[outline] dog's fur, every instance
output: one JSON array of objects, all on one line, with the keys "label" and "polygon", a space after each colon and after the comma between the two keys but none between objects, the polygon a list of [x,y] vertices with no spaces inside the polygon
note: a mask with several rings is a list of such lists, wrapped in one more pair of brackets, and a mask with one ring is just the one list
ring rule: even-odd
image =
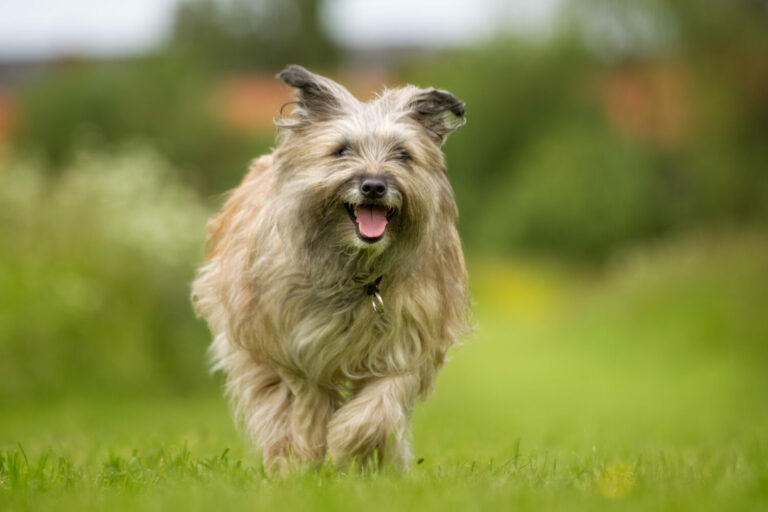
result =
[{"label": "dog's fur", "polygon": [[[386,91],[369,103],[361,103],[339,84],[294,65],[279,73],[279,78],[299,91],[292,112],[279,120],[278,146],[272,154],[255,159],[243,181],[209,225],[208,256],[193,285],[193,300],[198,314],[207,320],[214,337],[211,349],[216,369],[226,372],[228,393],[247,432],[261,445],[266,468],[281,470],[323,462],[327,454],[336,465],[358,461],[388,461],[401,468],[410,462],[409,421],[415,402],[429,394],[447,351],[467,330],[468,303],[465,264],[455,225],[457,210],[440,148],[446,136],[464,122],[464,104],[445,91],[407,87]],[[367,240],[359,232],[350,208],[368,202],[361,193],[361,180],[372,176],[386,181],[387,194],[373,202],[390,209],[386,232],[377,241]],[[374,311],[369,293],[380,276],[379,292],[386,306],[383,315]]]}]

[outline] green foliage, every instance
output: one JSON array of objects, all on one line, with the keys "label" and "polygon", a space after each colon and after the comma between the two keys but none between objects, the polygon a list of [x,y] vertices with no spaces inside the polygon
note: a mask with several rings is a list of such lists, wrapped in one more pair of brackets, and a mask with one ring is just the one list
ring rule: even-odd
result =
[{"label": "green foliage", "polygon": [[523,158],[512,162],[506,173],[510,177],[507,183],[492,191],[483,215],[486,220],[481,234],[489,249],[524,247],[554,250],[564,254],[593,258],[603,255],[646,230],[651,175],[644,154],[622,140],[586,126],[555,127],[552,133],[543,135]]},{"label": "green foliage", "polygon": [[130,62],[81,64],[55,72],[21,90],[21,109],[20,124],[13,133],[12,148],[22,155],[32,154],[42,158],[48,171],[55,171],[71,163],[77,151],[83,147],[112,150],[119,147],[127,140],[140,140],[150,144],[171,161],[184,180],[205,193],[220,192],[236,184],[251,158],[263,151],[272,140],[272,133],[265,134],[259,139],[231,130],[215,115],[211,103],[211,81],[198,68],[178,59],[152,57]]},{"label": "green foliage", "polygon": [[[533,250],[563,256],[599,260],[611,255],[631,241],[706,225],[737,222],[762,222],[768,213],[768,149],[762,136],[768,115],[766,92],[768,69],[756,50],[768,48],[766,32],[755,25],[754,4],[720,1],[715,9],[701,9],[696,2],[606,2],[597,0],[571,3],[564,30],[550,42],[533,43],[511,39],[410,66],[403,75],[408,81],[450,90],[467,103],[467,125],[449,139],[445,149],[462,217],[459,225],[467,246],[502,253]],[[637,113],[619,111],[605,99],[613,77],[624,77],[622,94],[644,104],[639,107],[644,113],[679,109],[680,133],[668,142],[656,136],[663,123],[657,122],[640,134],[618,127],[615,118],[630,119]],[[646,46],[633,38],[657,37]],[[728,32],[740,35],[715,45]],[[669,30],[668,41],[660,36]],[[595,25],[598,18],[608,25]]]},{"label": "green foliage", "polygon": [[339,59],[339,50],[323,30],[319,20],[321,3],[316,0],[251,1],[247,0],[191,0],[181,4],[177,13],[173,35],[170,42],[170,52],[194,61],[199,67],[215,72],[226,72],[260,69],[279,69],[291,63],[298,63],[310,67],[324,68],[336,64]]},{"label": "green foliage", "polygon": [[18,163],[0,172],[0,236],[6,248],[0,253],[0,346],[0,393],[4,401],[31,397],[52,398],[77,392],[115,393],[156,387],[186,392],[198,389],[205,370],[202,352],[208,336],[203,326],[194,320],[187,296],[187,285],[200,256],[207,211],[188,188],[181,186],[166,161],[155,152],[138,145],[112,154],[83,154],[54,180],[48,180],[34,163]]}]

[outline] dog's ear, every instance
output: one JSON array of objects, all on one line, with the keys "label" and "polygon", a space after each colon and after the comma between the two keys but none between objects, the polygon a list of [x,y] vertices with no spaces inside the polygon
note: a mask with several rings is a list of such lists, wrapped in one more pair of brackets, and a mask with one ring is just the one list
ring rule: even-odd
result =
[{"label": "dog's ear", "polygon": [[417,92],[409,103],[410,116],[420,123],[440,146],[444,142],[448,134],[465,124],[465,112],[464,103],[458,99],[452,94],[446,91],[434,89],[430,89]]},{"label": "dog's ear", "polygon": [[326,119],[342,112],[342,102],[351,97],[350,93],[340,85],[329,79],[312,73],[299,65],[290,65],[276,76],[285,83],[299,90],[296,104],[298,108],[293,115],[314,120]]}]

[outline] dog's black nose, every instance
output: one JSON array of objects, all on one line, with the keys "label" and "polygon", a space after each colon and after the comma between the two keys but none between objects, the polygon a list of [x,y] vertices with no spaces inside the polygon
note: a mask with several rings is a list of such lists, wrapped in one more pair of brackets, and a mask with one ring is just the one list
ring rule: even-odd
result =
[{"label": "dog's black nose", "polygon": [[373,199],[378,199],[384,196],[387,190],[387,185],[383,180],[375,178],[365,178],[360,185],[360,191],[366,198]]}]

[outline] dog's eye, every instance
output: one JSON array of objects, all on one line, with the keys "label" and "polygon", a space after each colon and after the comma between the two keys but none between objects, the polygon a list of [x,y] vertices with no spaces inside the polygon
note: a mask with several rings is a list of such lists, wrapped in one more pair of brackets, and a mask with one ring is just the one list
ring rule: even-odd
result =
[{"label": "dog's eye", "polygon": [[332,153],[332,156],[339,158],[342,157],[349,156],[351,153],[349,146],[345,144],[340,146]]},{"label": "dog's eye", "polygon": [[397,147],[393,153],[393,157],[398,160],[405,162],[410,161],[412,158],[410,154],[406,149],[402,147]]}]

